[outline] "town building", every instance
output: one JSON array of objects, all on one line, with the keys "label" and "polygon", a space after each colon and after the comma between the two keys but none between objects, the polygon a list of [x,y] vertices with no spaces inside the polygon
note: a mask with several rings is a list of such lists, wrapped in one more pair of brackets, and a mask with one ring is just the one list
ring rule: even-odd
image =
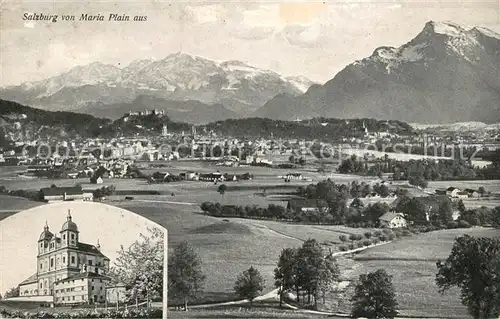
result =
[{"label": "town building", "polygon": [[109,268],[109,259],[100,250],[100,245],[98,241],[96,246],[81,242],[77,224],[73,221],[69,210],[67,220],[62,226],[58,236],[50,231],[46,223],[38,241],[37,268],[36,273],[19,284],[20,295],[25,297],[38,296],[52,296],[54,304],[74,304],[104,302],[106,285],[111,279],[103,275]]}]

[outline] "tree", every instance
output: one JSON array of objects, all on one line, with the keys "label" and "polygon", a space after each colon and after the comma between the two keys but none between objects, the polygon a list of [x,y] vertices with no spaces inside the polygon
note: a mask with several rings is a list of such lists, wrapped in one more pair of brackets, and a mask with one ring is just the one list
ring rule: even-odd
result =
[{"label": "tree", "polygon": [[480,197],[484,196],[484,195],[486,192],[485,188],[482,186],[481,185],[478,189],[478,193],[482,196]]},{"label": "tree", "polygon": [[134,300],[137,304],[139,300],[146,300],[148,306],[152,299],[161,299],[163,295],[164,251],[164,234],[162,230],[156,228],[148,229],[149,235],[140,234],[140,239],[135,241],[128,249],[121,248],[118,252],[118,256],[113,267],[108,270],[111,277],[131,287],[128,296],[129,301]]},{"label": "tree", "polygon": [[352,202],[351,201],[350,207],[357,209],[358,211],[363,209],[364,208],[364,204],[360,199],[356,197]]},{"label": "tree", "polygon": [[20,291],[19,286],[15,287],[14,287],[5,292],[4,297],[4,299],[12,298],[14,297],[18,297],[20,293]]},{"label": "tree", "polygon": [[241,298],[248,299],[251,305],[253,304],[253,300],[263,291],[265,287],[265,283],[263,277],[257,269],[252,266],[239,275],[235,283],[234,287],[235,291]]},{"label": "tree", "polygon": [[182,300],[184,304],[184,309],[188,311],[188,301],[196,298],[203,289],[203,285],[205,280],[205,276],[202,271],[202,264],[201,260],[192,247],[189,246],[187,242],[184,241],[177,246],[169,258],[168,265],[168,293],[173,297]]},{"label": "tree", "polygon": [[339,270],[337,265],[331,260],[325,258],[321,245],[315,239],[308,239],[297,251],[296,281],[296,285],[306,291],[308,296],[308,302],[310,302],[310,298],[314,296],[314,305],[316,308],[318,298],[320,293],[324,293],[328,288],[332,286],[333,281],[339,276]]},{"label": "tree", "polygon": [[492,226],[496,228],[500,228],[500,206],[496,206],[492,211]]},{"label": "tree", "polygon": [[222,195],[224,195],[227,189],[227,186],[225,184],[221,184],[218,188],[218,192]]},{"label": "tree", "polygon": [[296,258],[297,250],[293,248],[286,248],[282,250],[279,258],[277,266],[274,270],[275,287],[279,289],[278,293],[280,297],[280,307],[282,306],[283,296],[284,292],[288,290],[293,289],[295,283],[294,272],[294,268],[296,264]]},{"label": "tree", "polygon": [[372,318],[393,318],[398,314],[397,310],[398,304],[395,298],[394,288],[392,282],[392,276],[388,275],[385,270],[380,269],[374,272],[360,275],[359,282],[355,288],[354,296],[352,297],[353,305],[351,316],[355,318],[361,317]]},{"label": "tree", "polygon": [[483,319],[492,318],[500,315],[500,277],[500,239],[496,238],[477,238],[467,235],[465,235],[456,239],[450,255],[445,262],[438,262],[437,267],[436,282],[439,288],[440,293],[444,293],[453,286],[455,286],[461,289],[461,301],[468,309],[470,314],[476,319]]},{"label": "tree", "polygon": [[409,176],[408,179],[409,184],[424,189],[422,188],[426,188],[428,184],[427,180],[421,175],[418,175],[414,176]]},{"label": "tree", "polygon": [[386,197],[390,195],[390,191],[388,187],[385,185],[381,185],[379,188],[379,192],[377,192],[381,195],[380,196],[385,198]]},{"label": "tree", "polygon": [[427,212],[427,207],[417,198],[412,198],[407,204],[405,208],[404,213],[406,217],[408,220],[416,225],[424,225],[428,223],[426,214]]},{"label": "tree", "polygon": [[462,200],[460,199],[457,204],[457,208],[458,210],[461,214],[465,213],[466,209],[464,204]]},{"label": "tree", "polygon": [[443,200],[439,205],[437,211],[433,212],[430,217],[431,221],[436,225],[441,226],[447,225],[449,222],[453,220],[453,215],[451,201],[447,200]]},{"label": "tree", "polygon": [[390,208],[387,203],[380,202],[376,202],[376,203],[369,205],[368,206],[364,211],[364,216],[365,216],[370,220],[375,223],[377,223],[380,217],[382,216],[390,210]]}]

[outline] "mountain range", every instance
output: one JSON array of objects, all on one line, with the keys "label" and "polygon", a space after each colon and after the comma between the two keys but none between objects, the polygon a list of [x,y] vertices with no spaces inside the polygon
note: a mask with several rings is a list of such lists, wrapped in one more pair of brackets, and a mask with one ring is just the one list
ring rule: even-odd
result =
[{"label": "mountain range", "polygon": [[0,98],[47,110],[60,110],[77,112],[115,119],[127,112],[153,108],[164,109],[172,120],[200,124],[231,118],[258,117],[282,120],[308,119],[316,117],[337,118],[371,118],[423,123],[444,123],[478,121],[488,123],[500,122],[500,35],[488,29],[479,27],[467,28],[451,23],[441,23],[430,21],[416,37],[400,47],[379,47],[368,57],[351,63],[324,84],[318,84],[304,77],[285,77],[272,71],[260,69],[238,61],[217,62],[184,53],[172,54],[161,60],[140,60],[123,67],[96,62],[88,65],[75,67],[67,72],[41,81],[25,83],[0,89]]},{"label": "mountain range", "polygon": [[430,21],[415,38],[398,48],[382,47],[375,49],[372,55],[347,66],[323,85],[312,85],[304,95],[294,96],[284,93],[275,97],[254,113],[255,116],[284,120],[322,116],[322,117],[351,118],[367,117],[399,120],[422,123],[446,123],[462,121],[478,121],[491,123],[500,121],[500,36],[489,29],[481,28],[464,28],[452,23],[439,23]]},{"label": "mountain range", "polygon": [[[158,107],[177,114],[171,117],[190,122],[193,117],[196,123],[201,119],[208,123],[212,118],[204,119],[204,115],[218,115],[217,119],[244,116],[250,114],[278,94],[285,92],[293,96],[302,94],[313,82],[304,77],[284,77],[272,71],[260,69],[238,61],[217,62],[184,53],[172,54],[161,60],[143,60],[135,61],[123,68],[98,62],[73,68],[67,72],[44,80],[0,89],[0,97],[47,110],[61,110],[81,112],[98,116],[106,115],[116,119],[130,109]],[[144,97],[149,97],[154,101],[155,106],[146,106]],[[198,115],[183,118],[188,112],[194,110]]]}]

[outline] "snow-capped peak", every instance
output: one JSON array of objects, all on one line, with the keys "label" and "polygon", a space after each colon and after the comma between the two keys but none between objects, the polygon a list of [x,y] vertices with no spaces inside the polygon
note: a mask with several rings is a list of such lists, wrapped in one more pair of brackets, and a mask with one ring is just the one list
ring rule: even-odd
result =
[{"label": "snow-capped peak", "polygon": [[500,34],[493,31],[487,28],[481,27],[476,27],[475,29],[480,32],[487,36],[498,39],[500,39]]}]

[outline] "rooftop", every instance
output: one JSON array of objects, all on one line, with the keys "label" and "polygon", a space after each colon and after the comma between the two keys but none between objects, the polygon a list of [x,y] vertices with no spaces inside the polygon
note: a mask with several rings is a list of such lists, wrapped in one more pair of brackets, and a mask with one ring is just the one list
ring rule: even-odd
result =
[{"label": "rooftop", "polygon": [[85,272],[83,273],[82,273],[59,280],[54,283],[58,283],[63,282],[70,280],[85,279],[85,278],[100,279],[111,280],[111,278],[107,276],[106,276],[91,272]]},{"label": "rooftop", "polygon": [[38,277],[36,272],[35,274],[34,274],[23,281],[18,285],[24,285],[32,283],[36,283],[38,281]]}]

